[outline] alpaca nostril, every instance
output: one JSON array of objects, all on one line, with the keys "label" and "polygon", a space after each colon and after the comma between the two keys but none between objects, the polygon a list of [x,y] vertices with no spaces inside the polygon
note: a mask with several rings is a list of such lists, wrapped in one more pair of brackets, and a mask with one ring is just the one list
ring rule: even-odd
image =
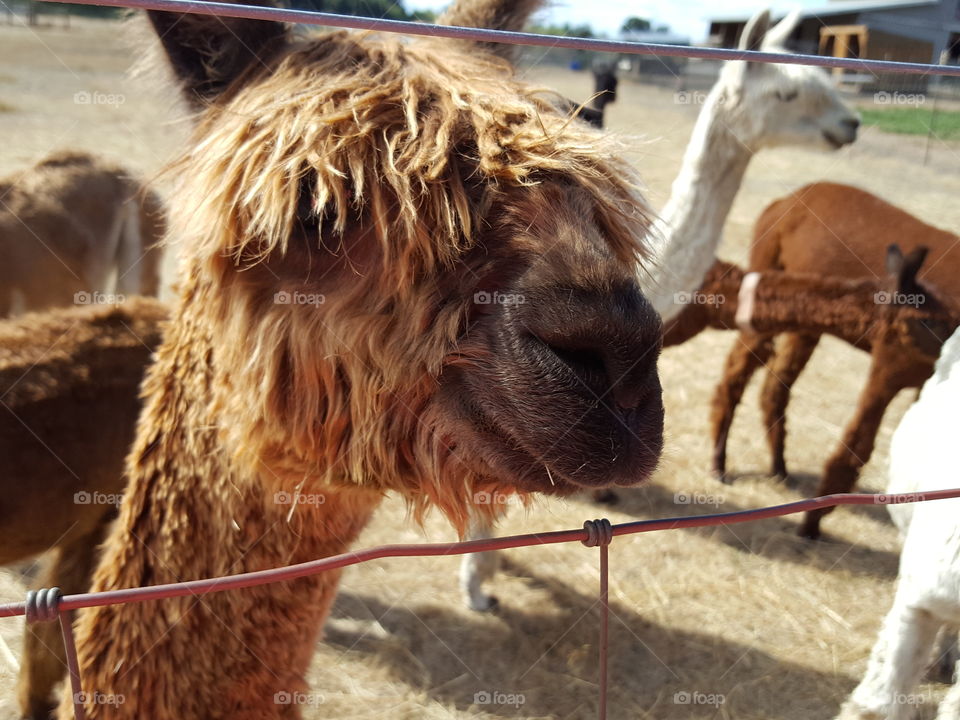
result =
[{"label": "alpaca nostril", "polygon": [[549,350],[567,366],[583,381],[590,387],[595,388],[599,382],[603,382],[606,376],[606,367],[602,355],[594,350],[582,348],[565,348],[553,343],[546,343]]},{"label": "alpaca nostril", "polygon": [[631,410],[647,403],[650,390],[646,382],[637,383],[637,371],[614,358],[611,353],[594,348],[574,347],[564,347],[554,342],[544,344],[581,382],[607,404],[614,406],[620,410]]},{"label": "alpaca nostril", "polygon": [[850,118],[842,120],[842,123],[846,128],[852,132],[854,132],[860,127],[861,121],[857,118]]}]

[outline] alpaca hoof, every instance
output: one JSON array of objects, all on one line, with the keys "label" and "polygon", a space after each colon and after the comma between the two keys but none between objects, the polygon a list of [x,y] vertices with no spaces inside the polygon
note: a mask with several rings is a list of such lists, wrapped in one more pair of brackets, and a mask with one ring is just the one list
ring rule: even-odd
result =
[{"label": "alpaca hoof", "polygon": [[499,601],[496,596],[488,595],[483,595],[483,596],[469,600],[468,605],[470,609],[476,612],[493,612],[499,608]]},{"label": "alpaca hoof", "polygon": [[732,477],[723,470],[718,469],[714,468],[712,472],[715,480],[725,485],[731,485],[733,481]]},{"label": "alpaca hoof", "polygon": [[620,498],[616,491],[609,489],[599,489],[592,492],[593,500],[597,503],[607,505],[614,505],[620,502]]}]

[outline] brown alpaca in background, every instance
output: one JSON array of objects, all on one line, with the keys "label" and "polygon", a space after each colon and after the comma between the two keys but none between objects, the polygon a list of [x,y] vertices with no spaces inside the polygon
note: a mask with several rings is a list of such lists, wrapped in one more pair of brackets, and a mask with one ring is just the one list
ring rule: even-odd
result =
[{"label": "brown alpaca in background", "polygon": [[[364,33],[334,32],[299,40],[274,23],[149,12],[172,69],[199,119],[190,148],[173,168],[181,182],[171,208],[171,232],[181,246],[181,295],[144,386],[145,404],[127,466],[129,485],[94,577],[95,591],[226,575],[313,560],[348,549],[388,490],[405,496],[418,515],[435,505],[462,530],[480,492],[564,494],[610,484],[633,485],[654,471],[662,445],[663,406],[656,366],[662,327],[635,280],[650,225],[634,172],[612,140],[557,111],[555,101],[516,79],[501,47],[435,40],[410,42]],[[335,594],[338,572],[290,582],[155,603],[106,606],[80,611],[76,631],[83,687],[124,698],[122,705],[87,703],[88,718],[257,719],[299,717],[299,708],[276,700],[304,689],[304,673]],[[540,3],[529,0],[460,0],[441,19],[448,24],[519,29]],[[304,495],[323,501],[284,503]],[[59,716],[71,717],[69,698]]]},{"label": "brown alpaca in background", "polygon": [[[58,306],[101,302],[100,296],[112,291],[120,295],[157,295],[159,291],[161,252],[157,245],[164,232],[163,208],[159,198],[118,166],[86,153],[62,152],[50,156],[34,166],[0,183],[0,317]],[[116,275],[111,288],[110,277]]]},{"label": "brown alpaca in background", "polygon": [[[871,338],[897,343],[904,351],[928,352],[933,348],[931,330],[948,336],[960,323],[960,308],[952,297],[942,297],[916,281],[926,256],[926,248],[916,248],[905,258],[897,245],[887,250],[886,276],[880,279],[850,279],[771,270],[753,272],[751,282],[745,281],[748,273],[736,265],[720,260],[710,269],[701,289],[689,297],[691,301],[664,332],[663,347],[669,347],[684,343],[707,328],[730,330],[737,329],[748,334],[769,334],[795,332],[829,334],[853,344]],[[877,295],[895,298],[920,298],[916,303],[877,303]],[[741,301],[746,299],[750,307],[745,316]]]},{"label": "brown alpaca in background", "polygon": [[[945,300],[960,299],[960,252],[956,251],[957,235],[931,226],[868,192],[844,185],[817,182],[769,205],[756,223],[749,270],[774,270],[851,278],[883,276],[883,248],[895,241],[908,252],[923,245],[931,256],[917,279]],[[931,374],[942,343],[951,334],[940,327],[927,333],[918,328],[908,344],[899,336],[890,337],[872,332],[847,340],[856,347],[872,353],[871,368],[860,402],[836,450],[827,462],[816,494],[848,492],[854,486],[861,467],[869,460],[886,407],[901,389],[919,387]],[[769,371],[761,393],[761,406],[772,457],[772,473],[782,478],[788,477],[784,454],[786,432],[785,415],[791,388],[814,351],[820,336],[815,333],[788,332],[775,349],[773,334],[742,334],[728,357],[725,372],[714,398],[712,416],[714,446],[713,469],[719,478],[725,478],[727,439],[737,405],[752,374],[765,363]],[[818,538],[820,518],[830,510],[818,510],[808,515],[800,533],[809,538]]]},{"label": "brown alpaca in background", "polygon": [[[140,404],[138,389],[152,352],[159,345],[161,324],[168,313],[157,301],[137,297],[118,307],[63,308],[0,322],[0,482],[4,501],[0,505],[0,566],[51,551],[38,582],[43,587],[59,586],[65,594],[87,591],[94,564],[95,549],[103,537],[123,487],[123,463],[132,439]],[[26,629],[18,692],[23,717],[39,720],[48,718],[54,707],[53,688],[64,675],[63,642],[57,623],[39,623]]]}]

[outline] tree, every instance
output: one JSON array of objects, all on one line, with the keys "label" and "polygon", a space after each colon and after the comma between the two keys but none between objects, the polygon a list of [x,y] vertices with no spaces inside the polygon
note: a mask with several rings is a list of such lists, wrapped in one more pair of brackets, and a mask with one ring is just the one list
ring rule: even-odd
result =
[{"label": "tree", "polygon": [[634,16],[630,16],[625,20],[621,28],[621,33],[642,32],[649,32],[653,26],[649,20]]}]

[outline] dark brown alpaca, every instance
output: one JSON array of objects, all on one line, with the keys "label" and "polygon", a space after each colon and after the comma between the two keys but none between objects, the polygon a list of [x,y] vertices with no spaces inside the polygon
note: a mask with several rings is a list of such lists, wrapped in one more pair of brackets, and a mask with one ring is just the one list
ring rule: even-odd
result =
[{"label": "dark brown alpaca", "polygon": [[[935,290],[945,301],[960,297],[960,254],[954,249],[958,236],[931,226],[875,196],[852,186],[817,182],[769,205],[756,223],[750,270],[776,270],[851,278],[876,278],[883,275],[883,248],[890,243],[897,242],[909,252],[921,246],[929,248],[929,260],[916,277],[924,286]],[[944,327],[932,327],[927,331],[917,328],[906,343],[903,336],[872,333],[846,338],[852,345],[872,353],[870,373],[855,414],[847,426],[841,442],[827,463],[816,494],[850,491],[873,450],[875,436],[888,403],[904,388],[919,387],[932,371],[941,344],[950,334]],[[762,390],[762,410],[772,457],[772,473],[787,478],[784,450],[786,433],[785,416],[790,390],[817,345],[819,333],[789,331],[776,349],[772,334],[742,334],[728,357],[724,377],[714,398],[712,414],[714,447],[713,468],[718,477],[725,478],[727,438],[736,407],[752,374],[765,363],[769,371]],[[807,537],[818,538],[820,520],[827,510],[809,514],[800,532]]]},{"label": "dark brown alpaca", "polygon": [[[347,551],[388,491],[406,497],[416,514],[436,506],[462,529],[471,515],[496,508],[476,504],[477,493],[557,493],[642,482],[655,468],[662,445],[663,408],[656,366],[662,327],[635,279],[650,227],[634,171],[605,136],[557,111],[555,102],[519,80],[497,48],[433,40],[408,42],[367,33],[333,32],[302,38],[273,23],[150,12],[150,19],[197,122],[191,141],[174,167],[180,185],[170,203],[171,235],[180,245],[179,299],[144,385],[144,407],[126,467],[129,483],[94,576],[94,591],[220,576],[301,562]],[[88,719],[296,719],[301,708],[276,699],[305,690],[304,674],[337,590],[338,572],[283,583],[155,603],[103,606],[78,612],[76,632],[83,687],[125,701],[115,705],[86,702]],[[446,23],[517,29],[540,4],[531,0],[458,0],[442,19]],[[320,495],[324,502],[291,505],[281,498]],[[65,720],[73,712],[67,698],[58,711]]]},{"label": "dark brown alpaca", "polygon": [[[58,586],[65,594],[83,592],[89,587],[97,546],[102,540],[123,488],[123,463],[133,435],[140,404],[138,390],[147,364],[160,339],[161,325],[167,313],[159,301],[133,297],[121,307],[92,306],[35,313],[0,322],[0,486],[0,566],[52,551],[38,580],[40,587]],[[47,720],[55,704],[51,693],[64,674],[63,648],[57,623],[41,623],[27,628],[18,691],[22,716],[36,720]]]}]

